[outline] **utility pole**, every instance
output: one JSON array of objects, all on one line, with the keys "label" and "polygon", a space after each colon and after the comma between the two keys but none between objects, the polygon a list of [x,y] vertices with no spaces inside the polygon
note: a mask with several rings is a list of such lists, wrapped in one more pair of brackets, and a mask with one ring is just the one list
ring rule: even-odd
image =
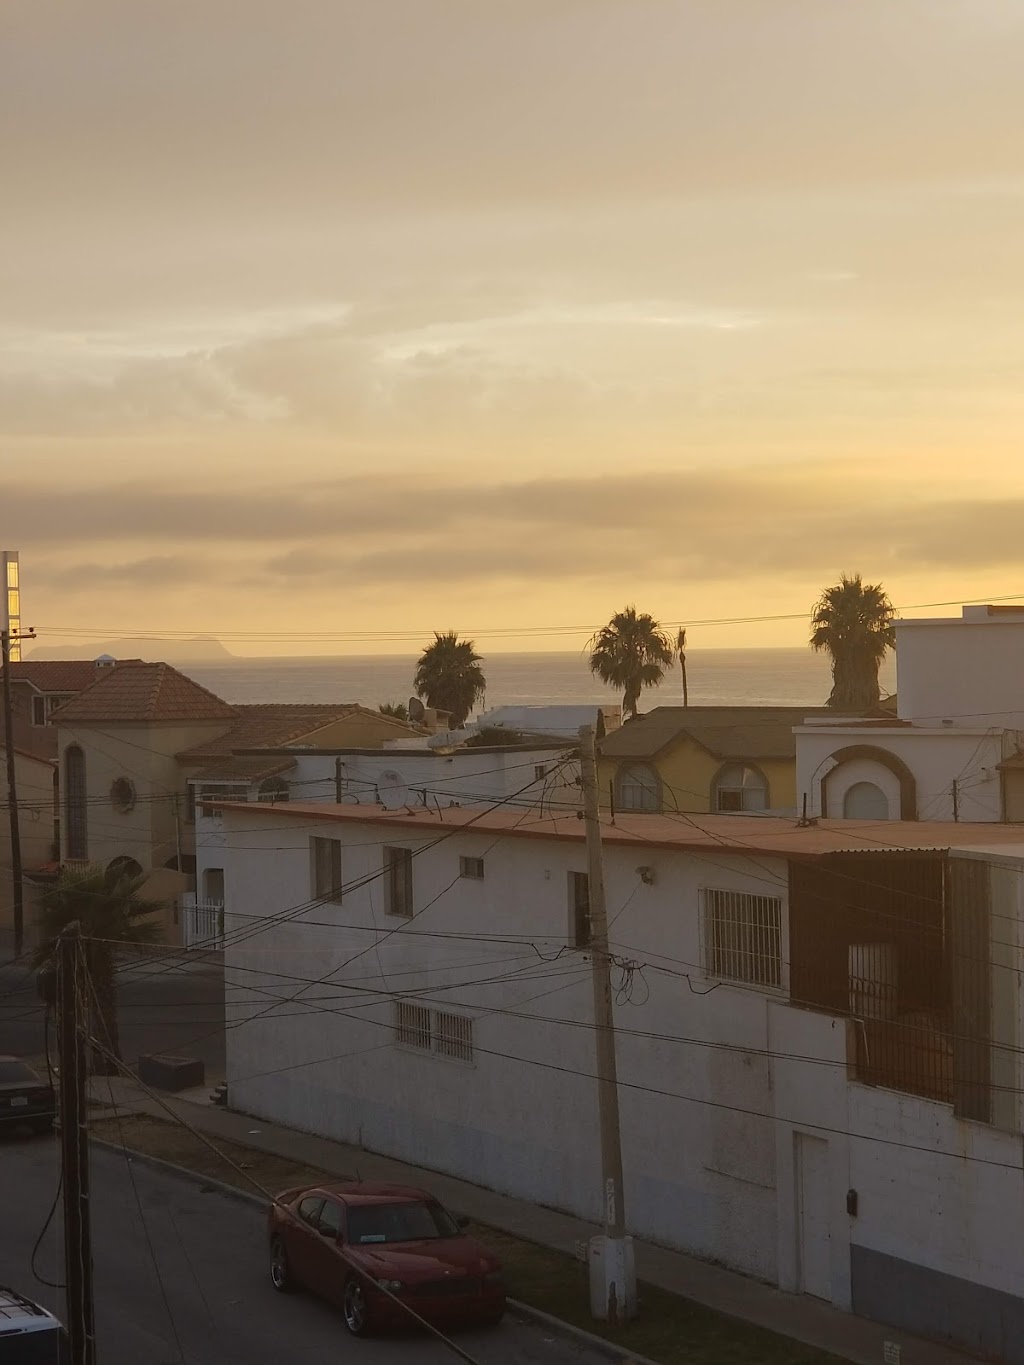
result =
[{"label": "utility pole", "polygon": [[4,734],[10,832],[13,903],[14,953],[17,959],[23,952],[24,928],[24,893],[14,744],[13,709],[10,671],[12,638],[17,641],[35,638],[34,632],[12,634],[7,628],[0,630],[0,663],[2,667]]},{"label": "utility pole", "polygon": [[95,1344],[90,1223],[88,1151],[86,1123],[87,1084],[85,1038],[87,1015],[87,986],[80,926],[76,921],[64,930],[57,942],[57,999],[61,1144],[62,1150],[66,1304],[67,1327],[70,1343],[70,1365],[95,1365]]},{"label": "utility pole", "polygon": [[591,1311],[594,1317],[614,1324],[635,1317],[637,1298],[632,1237],[626,1236],[614,1021],[594,733],[590,725],[579,728],[582,784],[587,847],[591,961],[603,1194],[604,1235],[590,1239],[589,1252]]},{"label": "utility pole", "polygon": [[959,812],[960,808],[959,797],[959,783],[958,779],[954,778],[952,784],[952,800],[953,816],[954,822],[959,822]]}]

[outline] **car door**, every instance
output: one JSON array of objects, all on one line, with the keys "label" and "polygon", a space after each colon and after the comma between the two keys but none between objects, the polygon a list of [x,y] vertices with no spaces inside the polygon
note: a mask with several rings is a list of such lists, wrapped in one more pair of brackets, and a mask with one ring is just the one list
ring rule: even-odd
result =
[{"label": "car door", "polygon": [[316,1264],[313,1272],[315,1279],[310,1283],[316,1292],[329,1301],[341,1305],[346,1268],[338,1251],[339,1242],[343,1235],[344,1221],[342,1206],[338,1200],[327,1196],[318,1215],[318,1244],[314,1249]]},{"label": "car door", "polygon": [[303,1197],[294,1208],[295,1216],[288,1219],[286,1225],[286,1243],[291,1270],[297,1280],[311,1289],[316,1289],[315,1281],[320,1241],[318,1230],[320,1212],[324,1202],[323,1194],[314,1194]]}]

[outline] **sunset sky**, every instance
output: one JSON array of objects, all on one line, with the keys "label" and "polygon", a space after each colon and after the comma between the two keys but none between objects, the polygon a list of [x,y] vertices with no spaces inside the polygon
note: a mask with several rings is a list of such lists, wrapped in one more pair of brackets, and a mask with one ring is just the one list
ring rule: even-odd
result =
[{"label": "sunset sky", "polygon": [[[89,0],[7,0],[0,18],[0,441],[0,543],[21,552],[24,614],[52,645],[88,627],[100,638],[149,630],[219,633],[236,653],[409,650],[433,627],[467,629],[489,648],[569,648],[627,600],[671,622],[801,611],[844,569],[883,581],[897,605],[1024,592],[1024,5],[1018,0],[253,0]],[[695,647],[802,643],[805,624],[697,627]],[[566,627],[575,634],[495,634]]]}]

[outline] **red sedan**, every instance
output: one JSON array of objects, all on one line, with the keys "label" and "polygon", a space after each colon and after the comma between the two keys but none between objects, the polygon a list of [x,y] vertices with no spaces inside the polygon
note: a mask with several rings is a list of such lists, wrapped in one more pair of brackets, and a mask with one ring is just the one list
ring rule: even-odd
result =
[{"label": "red sedan", "polygon": [[410,1325],[416,1320],[406,1307],[433,1324],[498,1324],[504,1312],[506,1298],[501,1264],[491,1251],[464,1233],[465,1219],[456,1219],[425,1191],[402,1186],[359,1182],[290,1189],[280,1194],[268,1216],[272,1284],[281,1293],[301,1285],[341,1308],[348,1331],[359,1336],[376,1327]]}]

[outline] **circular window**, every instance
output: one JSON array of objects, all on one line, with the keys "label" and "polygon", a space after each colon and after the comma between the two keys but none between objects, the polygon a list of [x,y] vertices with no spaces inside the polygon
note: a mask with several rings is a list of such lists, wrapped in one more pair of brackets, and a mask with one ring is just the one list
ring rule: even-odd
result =
[{"label": "circular window", "polygon": [[116,810],[126,813],[132,810],[136,803],[136,792],[133,784],[128,778],[118,777],[112,784],[110,791],[111,803]]}]

